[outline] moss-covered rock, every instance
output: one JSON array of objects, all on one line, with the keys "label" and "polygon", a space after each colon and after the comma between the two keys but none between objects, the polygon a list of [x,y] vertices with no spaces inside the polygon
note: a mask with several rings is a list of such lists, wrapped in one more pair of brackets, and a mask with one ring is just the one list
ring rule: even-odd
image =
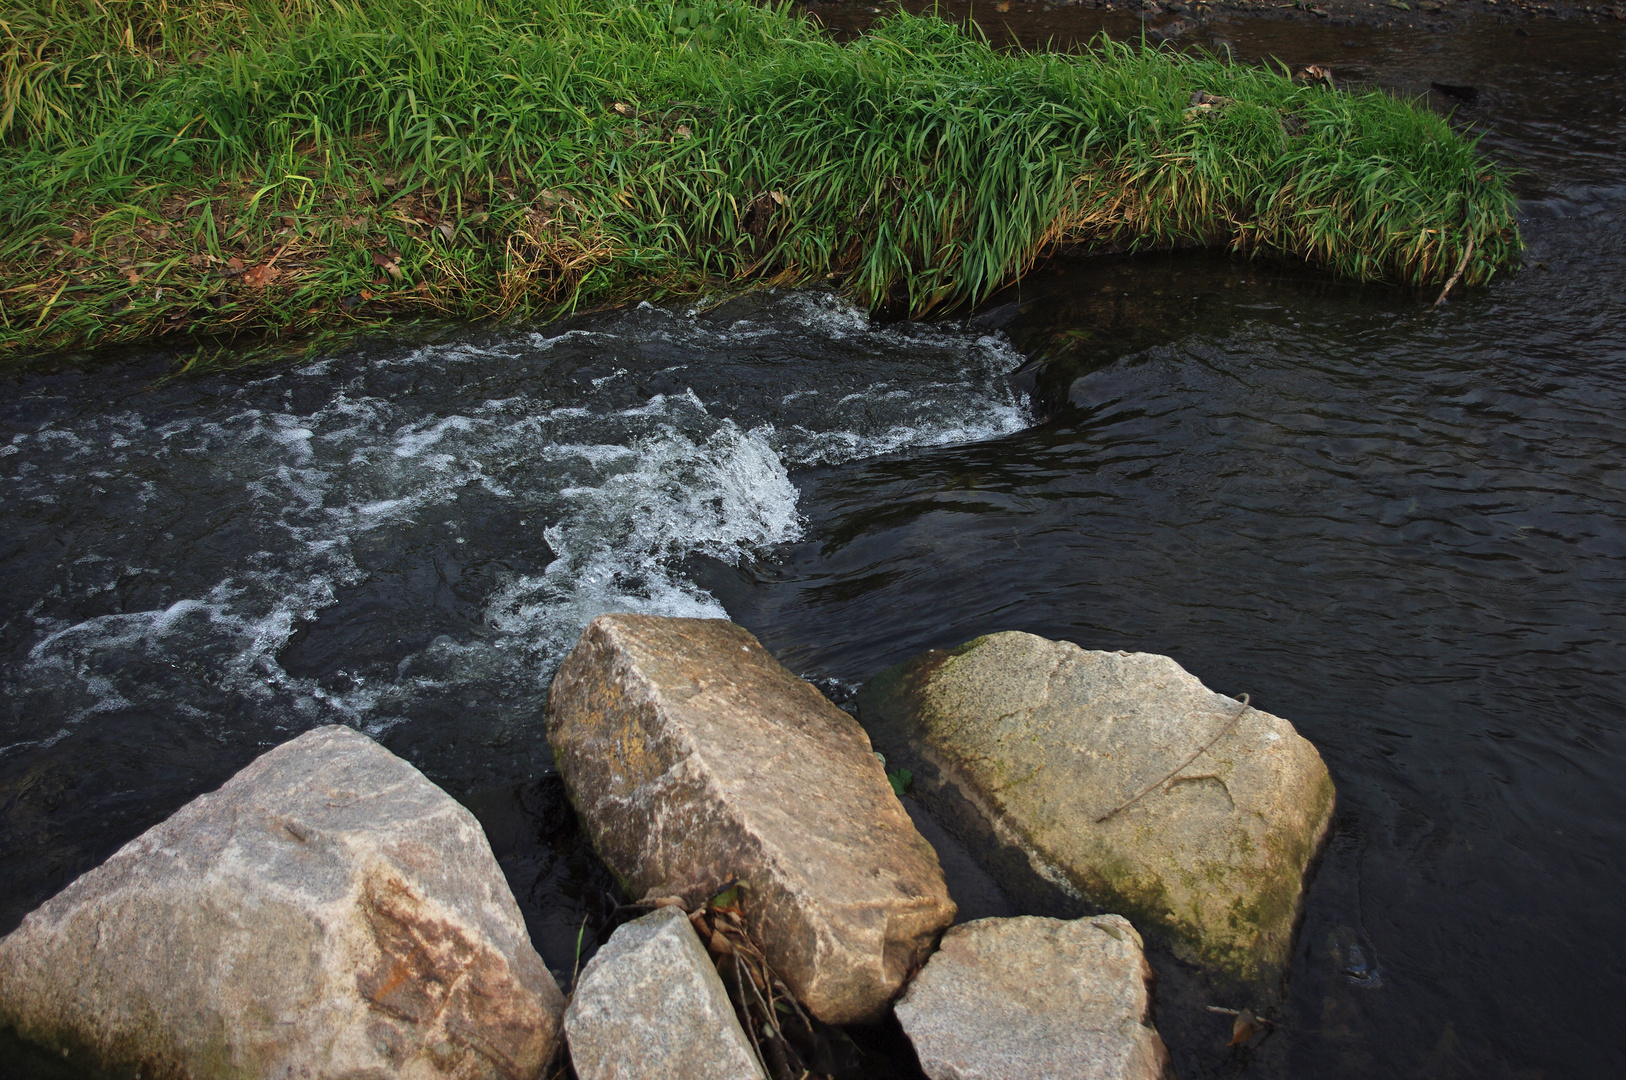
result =
[{"label": "moss-covered rock", "polygon": [[877,676],[859,696],[860,715],[882,746],[916,766],[916,790],[940,813],[979,838],[1011,882],[1024,876],[1079,904],[1120,912],[1183,956],[1224,974],[1248,980],[1275,978],[1288,959],[1306,871],[1328,829],[1334,805],[1334,787],[1318,752],[1287,721],[1211,691],[1168,657],[1142,653],[1094,652],[1021,632],[978,638],[948,652],[932,651]]}]

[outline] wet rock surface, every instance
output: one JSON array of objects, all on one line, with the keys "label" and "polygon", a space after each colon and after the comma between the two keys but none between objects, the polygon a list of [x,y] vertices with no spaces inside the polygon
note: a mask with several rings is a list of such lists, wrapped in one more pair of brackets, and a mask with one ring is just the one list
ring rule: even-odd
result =
[{"label": "wet rock surface", "polygon": [[829,1023],[876,1019],[955,914],[936,855],[909,821],[858,723],[776,662],[746,630],[726,621],[607,614],[591,623],[553,681],[547,712],[548,733],[561,774],[600,855],[632,896],[679,896],[692,908],[736,878],[746,887],[745,911],[769,961],[811,1013]]},{"label": "wet rock surface", "polygon": [[1209,690],[1170,658],[1152,654],[1095,652],[1028,634],[1003,633],[973,640],[950,652],[932,651],[879,675],[859,694],[860,713],[889,755],[916,763],[915,789],[933,810],[969,834],[981,833],[1001,873],[1042,899],[1038,909],[1070,914],[1094,908],[1126,912],[1141,928],[1170,942],[1177,955],[1234,978],[1271,980],[1288,958],[1306,871],[1329,827],[1334,801],[1333,785],[1318,752],[1287,721]]},{"label": "wet rock surface", "polygon": [[682,909],[674,905],[659,909],[618,929],[584,969],[563,1021],[573,1067],[580,1080],[640,1080],[657,1077],[673,1080],[762,1080],[763,1074],[710,958]]},{"label": "wet rock surface", "polygon": [[37,1043],[109,1066],[139,1066],[142,1074],[176,1077],[395,1077],[532,1080],[553,1051],[564,998],[527,938],[520,914],[476,819],[420,773],[360,733],[335,726],[315,729],[261,756],[214,792],[198,797],[32,913],[0,945],[0,1020]]},{"label": "wet rock surface", "polygon": [[1143,955],[1139,936],[1127,920],[1113,914],[1069,921],[1030,916],[979,920],[954,927],[897,1004],[897,1017],[916,1048],[923,1069],[932,1080],[1031,1080],[1036,1077],[1083,1078],[1090,1080],[1155,1080],[1172,1075],[1168,1054],[1150,1019],[1152,972]]}]

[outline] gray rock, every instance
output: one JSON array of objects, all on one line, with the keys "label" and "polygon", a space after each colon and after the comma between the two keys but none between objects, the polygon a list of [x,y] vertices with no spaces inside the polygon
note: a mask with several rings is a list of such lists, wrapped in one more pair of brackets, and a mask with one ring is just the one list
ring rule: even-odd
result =
[{"label": "gray rock", "polygon": [[600,856],[633,897],[676,895],[693,909],[736,876],[746,887],[745,913],[770,962],[810,1012],[830,1023],[876,1019],[955,914],[937,858],[896,799],[861,727],[811,686],[781,667],[747,631],[726,621],[607,614],[592,622],[553,680],[547,710],[548,734],[562,778]]},{"label": "gray rock", "polygon": [[964,832],[985,831],[984,842],[1013,886],[1025,880],[1059,899],[1037,910],[1075,914],[1091,907],[1124,912],[1146,932],[1169,941],[1179,955],[1240,979],[1273,979],[1287,961],[1307,867],[1327,832],[1334,804],[1334,788],[1319,754],[1287,721],[1212,692],[1168,657],[1140,653],[1096,652],[1018,632],[979,638],[949,652],[929,652],[875,678],[859,695],[860,714],[895,762],[914,765],[916,793]]},{"label": "gray rock", "polygon": [[978,920],[954,927],[896,1005],[896,1013],[930,1080],[1159,1080],[1172,1074],[1169,1056],[1149,1017],[1151,970],[1143,957],[1141,939],[1127,920],[1113,914],[1069,921],[1029,916]]},{"label": "gray rock", "polygon": [[124,847],[28,916],[0,945],[0,1020],[31,1040],[112,1066],[140,1065],[142,1074],[181,1078],[372,1078],[534,1080],[554,1048],[564,998],[530,943],[519,911],[477,820],[415,769],[350,728],[324,726],[262,755],[213,793],[202,795]]},{"label": "gray rock", "polygon": [[575,1073],[582,1080],[766,1080],[709,955],[683,911],[676,905],[665,907],[617,929],[584,970],[563,1020]]}]

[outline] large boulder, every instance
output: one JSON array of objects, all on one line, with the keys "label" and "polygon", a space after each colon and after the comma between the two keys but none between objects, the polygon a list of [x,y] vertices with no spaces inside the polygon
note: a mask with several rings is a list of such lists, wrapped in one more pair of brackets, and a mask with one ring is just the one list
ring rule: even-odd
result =
[{"label": "large boulder", "polygon": [[912,826],[859,724],[774,660],[749,632],[727,621],[619,614],[602,616],[589,625],[553,680],[547,707],[547,728],[561,776],[601,858],[633,897],[680,896],[692,909],[736,878],[745,885],[747,916],[771,963],[811,1013],[832,1024],[876,1019],[955,914],[935,852]]},{"label": "large boulder", "polygon": [[709,955],[682,909],[673,904],[618,928],[585,967],[563,1021],[573,1067],[580,1080],[766,1080]]},{"label": "large boulder", "polygon": [[1167,1050],[1150,1020],[1152,972],[1143,955],[1141,939],[1127,920],[1113,914],[1070,921],[1031,916],[981,919],[954,927],[899,1001],[895,1011],[930,1080],[1034,1080],[1039,1077],[1078,1080],[1158,1080],[1173,1075]]},{"label": "large boulder", "polygon": [[860,715],[892,759],[913,766],[916,792],[961,831],[978,837],[1009,883],[1049,897],[1037,910],[1065,914],[1104,909],[1125,913],[1144,931],[1169,941],[1177,954],[1220,973],[1251,981],[1274,979],[1288,958],[1306,870],[1328,830],[1334,804],[1334,787],[1318,752],[1285,720],[1213,692],[1168,657],[1141,653],[1097,652],[1023,633],[1000,633],[973,640],[949,652],[931,651],[874,678],[859,695]]},{"label": "large boulder", "polygon": [[140,1065],[140,1075],[180,1078],[371,1078],[534,1080],[554,1049],[564,998],[528,939],[520,913],[477,820],[412,767],[350,728],[324,726],[262,755],[213,793],[201,796],[124,847],[31,914],[0,945],[0,1020],[33,1041],[110,1066]]}]

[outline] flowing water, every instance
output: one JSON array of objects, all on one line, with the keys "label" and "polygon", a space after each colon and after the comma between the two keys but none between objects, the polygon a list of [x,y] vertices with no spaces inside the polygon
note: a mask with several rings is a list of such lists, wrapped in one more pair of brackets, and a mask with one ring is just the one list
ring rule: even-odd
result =
[{"label": "flowing water", "polygon": [[[1225,1050],[1230,1023],[1165,956],[1158,1016],[1181,1076],[1579,1077],[1626,1071],[1626,869],[1626,331],[1626,122],[1619,37],[1552,27],[1527,40],[1494,27],[1433,54],[1364,36],[1360,77],[1411,88],[1421,79],[1481,87],[1472,115],[1496,156],[1523,167],[1528,267],[1427,314],[1428,297],[1203,253],[1053,262],[962,323],[885,325],[823,294],[760,294],[700,312],[642,307],[535,329],[446,328],[412,341],[373,340],[319,359],[169,380],[166,353],[46,362],[7,379],[0,425],[0,933],[81,871],[268,748],[317,723],[352,723],[410,760],[481,815],[549,965],[568,975],[582,922],[587,951],[610,927],[616,899],[562,804],[539,723],[549,675],[586,620],[607,609],[730,617],[838,699],[886,665],[993,630],[1022,629],[1098,648],[1166,652],[1213,686],[1291,719],[1323,752],[1340,791],[1338,824],[1313,884],[1277,1027],[1253,1049]],[[968,853],[925,820],[969,916],[1012,909]]]}]

